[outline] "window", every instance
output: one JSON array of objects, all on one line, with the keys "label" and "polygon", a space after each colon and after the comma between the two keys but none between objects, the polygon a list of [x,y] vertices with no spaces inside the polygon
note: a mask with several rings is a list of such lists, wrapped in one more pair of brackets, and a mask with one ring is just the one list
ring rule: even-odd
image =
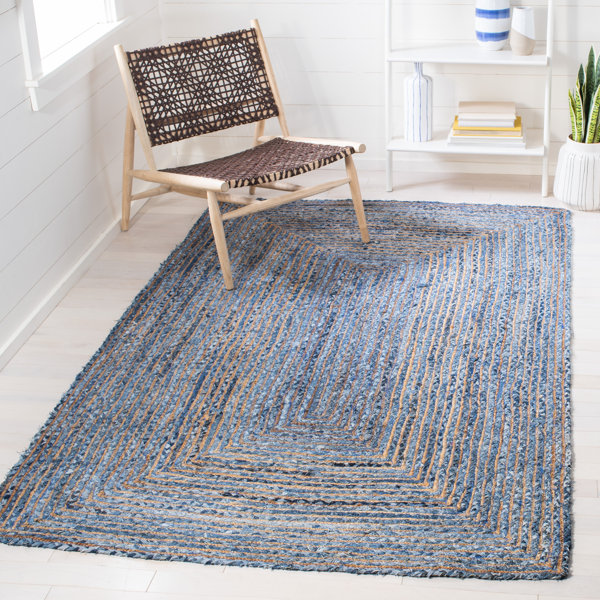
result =
[{"label": "window", "polygon": [[[26,68],[26,85],[29,89],[34,110],[38,110],[43,102],[39,101],[45,94],[36,93],[46,82],[87,50],[92,48],[119,25],[116,3],[120,0],[18,0],[19,17]],[[80,68],[79,77],[83,74]],[[92,64],[87,70],[93,68]]]},{"label": "window", "polygon": [[33,7],[40,55],[43,70],[46,62],[52,63],[52,58],[63,51],[71,44],[76,43],[78,38],[92,35],[97,26],[111,21],[106,13],[105,0],[33,0]]}]

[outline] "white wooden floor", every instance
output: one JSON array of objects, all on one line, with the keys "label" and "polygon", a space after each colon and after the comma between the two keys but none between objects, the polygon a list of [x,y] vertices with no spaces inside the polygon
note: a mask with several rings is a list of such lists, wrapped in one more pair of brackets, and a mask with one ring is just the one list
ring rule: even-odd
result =
[{"label": "white wooden floor", "polygon": [[[209,599],[331,600],[376,599],[552,600],[559,598],[600,598],[600,214],[576,213],[574,253],[574,357],[575,535],[573,576],[562,582],[489,582],[481,580],[424,579],[278,571],[158,562],[0,545],[0,600],[162,600]],[[151,200],[136,217],[129,233],[120,234],[0,374],[0,477],[4,476],[87,360],[101,343],[115,321],[204,209],[202,202],[180,197]],[[541,200],[538,177],[494,175],[411,174],[397,177],[398,187],[392,194],[384,193],[384,173],[361,173],[364,197],[430,201],[559,205],[552,199]],[[315,172],[307,177],[318,181],[323,175]],[[339,197],[348,197],[347,189],[340,189]]]}]

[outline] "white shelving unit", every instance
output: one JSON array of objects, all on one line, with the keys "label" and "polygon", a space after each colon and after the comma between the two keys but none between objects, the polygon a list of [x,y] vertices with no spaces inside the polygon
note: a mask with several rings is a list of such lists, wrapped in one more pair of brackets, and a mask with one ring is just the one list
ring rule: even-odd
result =
[{"label": "white shelving unit", "polygon": [[[547,34],[545,52],[536,49],[531,56],[514,56],[510,50],[494,51],[483,50],[476,42],[399,48],[392,48],[393,21],[392,16],[392,0],[385,0],[385,118],[386,140],[386,172],[387,190],[391,192],[393,185],[393,153],[402,151],[452,154],[505,155],[531,157],[542,157],[542,196],[548,196],[548,165],[550,138],[550,119],[552,72],[553,26],[554,19],[553,0],[547,1]],[[544,111],[544,130],[526,129],[526,148],[466,146],[452,146],[447,143],[448,130],[434,132],[433,140],[425,142],[408,142],[402,138],[392,138],[393,108],[392,85],[392,66],[394,62],[501,66],[516,67],[528,67],[545,70],[546,77]],[[516,89],[515,96],[519,96]]]}]

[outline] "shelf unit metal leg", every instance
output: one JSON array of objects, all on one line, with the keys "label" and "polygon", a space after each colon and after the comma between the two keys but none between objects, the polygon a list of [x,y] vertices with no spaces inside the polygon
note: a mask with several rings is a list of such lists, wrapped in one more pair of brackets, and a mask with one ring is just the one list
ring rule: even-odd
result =
[{"label": "shelf unit metal leg", "polygon": [[393,191],[393,152],[387,149],[386,154],[386,191],[389,192]]},{"label": "shelf unit metal leg", "polygon": [[[543,138],[544,154],[542,164],[542,178],[541,191],[542,197],[547,197],[549,193],[548,187],[549,173],[550,133],[551,92],[552,84],[552,70],[550,65],[547,71],[545,91],[544,112],[544,123]],[[549,57],[549,61],[552,61],[551,57]]]},{"label": "shelf unit metal leg", "polygon": [[[386,145],[391,142],[392,134],[392,62],[386,61],[384,72],[384,110],[385,132],[385,141]],[[385,53],[387,57],[391,51],[392,41],[391,0],[385,0],[385,9],[387,17],[385,20],[384,41]],[[386,191],[391,192],[393,188],[393,152],[386,149]]]},{"label": "shelf unit metal leg", "polygon": [[542,197],[546,197],[550,194],[548,189],[549,171],[550,135],[552,81],[553,61],[554,17],[553,0],[548,0],[548,5],[546,41],[546,47],[547,63],[545,93],[544,108],[544,127],[543,136],[544,154],[542,166]]},{"label": "shelf unit metal leg", "polygon": [[548,162],[548,157],[546,154],[543,159],[542,170],[542,178],[541,193],[542,197],[547,197],[549,194],[548,186],[549,176]]}]

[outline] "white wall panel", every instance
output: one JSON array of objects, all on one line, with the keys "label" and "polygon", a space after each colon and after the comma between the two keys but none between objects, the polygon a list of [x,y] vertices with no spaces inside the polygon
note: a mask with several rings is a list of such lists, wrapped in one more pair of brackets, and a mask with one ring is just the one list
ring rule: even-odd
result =
[{"label": "white wall panel", "polygon": [[[24,73],[22,57],[18,55],[0,66],[0,80],[2,83],[2,93],[0,93],[0,120],[8,112],[18,105],[26,100],[28,96],[25,88],[22,84],[24,77]],[[7,147],[6,150],[12,154],[12,152]]]},{"label": "white wall panel", "polygon": [[104,129],[75,152],[40,185],[9,212],[2,221],[2,227],[5,233],[0,240],[0,272],[20,255],[24,248],[32,242],[56,217],[61,211],[65,209],[90,182],[102,168],[120,153],[119,147],[115,142],[120,139],[122,131],[122,119],[112,119]]},{"label": "white wall panel", "polygon": [[21,54],[21,48],[16,8],[12,8],[0,13],[0,65],[9,60]]},{"label": "white wall panel", "polygon": [[[90,240],[96,241],[106,234],[107,228],[102,225],[110,221],[111,215],[109,209],[104,209],[92,223],[78,232],[78,236],[64,253],[58,256],[50,268],[42,276],[35,280],[31,277],[26,277],[15,270],[9,274],[16,283],[22,282],[30,286],[25,298],[15,303],[9,313],[0,323],[0,339],[11,341],[15,335],[15,324],[29,324],[33,318],[35,323],[47,313],[46,302],[57,302],[47,298],[48,294],[53,292],[73,270],[74,256],[83,257],[90,249]],[[0,286],[4,286],[8,277],[0,274]],[[69,225],[63,222],[57,222],[64,227]],[[55,230],[55,236],[62,233]],[[7,348],[12,351],[12,345]],[[68,291],[68,286],[63,292]]]},{"label": "white wall panel", "polygon": [[302,2],[277,3],[243,2],[232,3],[228,2],[198,3],[191,1],[174,4],[165,3],[163,7],[163,23],[168,36],[174,35],[180,37],[197,37],[214,33],[247,27],[251,18],[258,18],[265,36],[291,38],[310,38],[355,39],[358,44],[361,40],[374,37],[373,32],[382,32],[383,2],[358,3],[354,2],[340,3],[316,3],[306,4]]},{"label": "white wall panel", "polygon": [[16,1],[14,0],[0,0],[0,14],[1,14],[15,7],[16,5]]},{"label": "white wall panel", "polygon": [[[23,290],[27,290],[50,270],[55,262],[68,252],[71,245],[96,219],[100,214],[107,212],[107,203],[102,201],[108,194],[100,173],[80,191],[76,198],[71,200],[52,221],[19,255],[20,260],[9,263],[0,275],[0,283],[5,279],[11,282],[10,286],[5,286],[0,305],[0,317],[4,317],[19,303]],[[27,270],[21,269],[21,262],[25,262],[29,265]],[[50,256],[55,260],[48,260],[46,256]]]},{"label": "white wall panel", "polygon": [[[36,188],[43,185],[47,178],[61,166],[68,158],[79,150],[114,113],[120,110],[120,103],[112,101],[115,92],[120,92],[117,79],[113,78],[111,86],[106,94],[99,93],[101,100],[94,102],[95,94],[65,114],[47,129],[45,116],[37,112],[31,120],[31,109],[28,103],[21,104],[0,121],[0,134],[8,132],[6,140],[12,134],[17,141],[19,131],[24,133],[14,146],[0,150],[0,165],[6,152],[18,152],[15,156],[0,168],[0,177],[8,182],[8,193],[0,208],[0,228],[2,224],[2,219]],[[37,122],[43,134],[35,137],[36,129],[33,125]],[[22,119],[28,122],[21,128]],[[35,171],[35,176],[31,176],[32,167]]]},{"label": "white wall panel", "polygon": [[[9,348],[53,294],[58,284],[68,279],[73,270],[79,268],[82,256],[97,246],[118,217],[125,98],[111,47],[107,49],[94,70],[80,77],[69,90],[38,112],[32,112],[24,84],[24,71],[14,3],[0,1],[0,75],[2,82],[0,106],[0,183],[4,192],[0,197],[0,349]],[[133,3],[138,17],[120,33],[127,48],[158,44],[161,40],[161,24],[157,0],[138,0]]]}]

